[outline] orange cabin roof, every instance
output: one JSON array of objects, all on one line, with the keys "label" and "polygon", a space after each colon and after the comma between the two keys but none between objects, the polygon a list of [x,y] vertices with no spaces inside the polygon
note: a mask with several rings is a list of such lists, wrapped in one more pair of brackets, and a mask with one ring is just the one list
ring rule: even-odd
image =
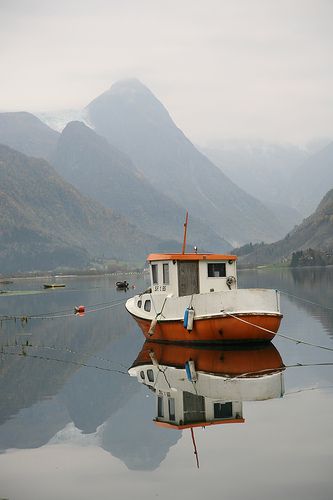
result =
[{"label": "orange cabin roof", "polygon": [[173,254],[152,254],[148,255],[147,260],[148,261],[174,260],[177,261],[194,261],[205,260],[222,261],[226,261],[230,260],[234,261],[238,260],[236,255],[214,254],[206,254],[188,253],[184,254],[178,253]]}]

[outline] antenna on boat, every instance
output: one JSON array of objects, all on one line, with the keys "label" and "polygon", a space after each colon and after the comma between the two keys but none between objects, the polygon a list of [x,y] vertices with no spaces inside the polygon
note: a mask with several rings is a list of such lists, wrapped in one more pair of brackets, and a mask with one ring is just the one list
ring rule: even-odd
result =
[{"label": "antenna on boat", "polygon": [[191,427],[191,434],[194,451],[194,454],[196,457],[197,468],[199,469],[199,460],[198,453],[195,440],[194,434],[193,427]]},{"label": "antenna on boat", "polygon": [[182,254],[184,254],[185,253],[186,243],[187,230],[188,220],[188,211],[186,211],[186,217],[184,225],[184,234],[183,239]]}]

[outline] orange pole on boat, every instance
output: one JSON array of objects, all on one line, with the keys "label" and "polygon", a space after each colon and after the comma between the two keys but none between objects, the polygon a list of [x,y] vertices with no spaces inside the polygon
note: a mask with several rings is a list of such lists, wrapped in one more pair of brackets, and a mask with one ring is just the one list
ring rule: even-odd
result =
[{"label": "orange pole on boat", "polygon": [[187,230],[188,220],[188,210],[186,213],[186,217],[184,225],[184,234],[183,239],[182,254],[184,254],[185,253],[186,243]]}]

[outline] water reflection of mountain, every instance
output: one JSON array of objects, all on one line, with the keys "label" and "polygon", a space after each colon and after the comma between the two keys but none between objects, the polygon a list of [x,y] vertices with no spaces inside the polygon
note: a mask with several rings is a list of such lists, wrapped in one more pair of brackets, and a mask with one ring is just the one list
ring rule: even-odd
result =
[{"label": "water reflection of mountain", "polygon": [[[114,373],[101,372],[97,370],[87,369],[76,372],[72,378],[65,385],[59,395],[59,399],[66,408],[75,426],[83,432],[88,434],[96,432],[97,428],[102,424],[112,415],[125,405],[137,392],[137,388],[135,382],[125,375]],[[126,335],[124,339],[119,339],[111,344],[103,353],[103,357],[115,360],[125,360],[140,344],[140,337],[137,335]],[[126,373],[126,366],[122,364],[115,364],[110,366]]]},{"label": "water reflection of mountain", "polygon": [[[82,419],[82,428],[86,429],[97,428],[110,414],[110,409],[100,404],[102,390],[95,390],[103,385],[100,381],[123,378],[120,385],[125,384],[128,377],[81,367],[81,363],[119,369],[119,362],[123,362],[123,371],[140,343],[136,328],[126,313],[122,305],[101,311],[96,314],[87,314],[83,319],[72,315],[52,320],[29,320],[28,323],[17,321],[1,322],[0,341],[3,352],[0,356],[0,368],[1,372],[0,385],[1,396],[0,403],[0,423],[4,423],[19,412],[18,419],[24,419],[28,412],[22,410],[31,408],[36,410],[38,403],[56,397],[71,380],[76,377],[72,394],[64,393],[64,398],[68,400],[69,409],[64,412],[68,416],[60,421],[71,420],[72,413],[79,422],[80,404],[85,415]],[[59,292],[34,295],[2,296],[0,303],[1,314],[8,315],[35,314],[51,311],[63,311],[76,304],[106,303],[124,298],[115,291],[114,279],[98,278],[69,280],[68,287]],[[41,289],[41,283],[32,279],[12,285],[17,288]],[[92,401],[95,407],[96,420],[91,426],[86,423],[89,405],[88,401]],[[95,358],[96,355],[113,360],[112,364]],[[46,411],[47,403],[39,408],[42,413]],[[27,342],[31,345],[22,349],[20,345]],[[126,341],[132,346],[133,350],[127,348]],[[104,398],[105,404],[111,398]],[[50,414],[49,419],[51,424],[53,418]],[[72,409],[76,404],[77,412]]]},{"label": "water reflection of mountain", "polygon": [[129,370],[130,375],[136,377],[139,382],[149,387],[155,393],[156,405],[156,414],[155,423],[159,426],[175,429],[182,429],[229,423],[243,423],[243,401],[264,400],[281,397],[284,392],[283,372],[284,366],[278,350],[271,343],[260,346],[239,346],[231,348],[193,347],[168,344],[160,344],[146,341],[137,358]]},{"label": "water reflection of mountain", "polygon": [[[304,299],[316,303],[314,304],[308,302],[296,301],[299,303],[301,302],[301,306],[308,311],[316,318],[320,320],[324,328],[330,337],[333,337],[333,267],[329,268],[301,269],[292,269],[292,274],[295,285],[298,289],[296,295]],[[292,296],[290,300],[295,300]],[[321,307],[314,305],[319,304]]]},{"label": "water reflection of mountain", "polygon": [[153,470],[157,469],[166,456],[171,446],[177,443],[181,436],[181,431],[175,432],[171,430],[165,429],[161,432],[159,429],[152,426],[152,417],[154,413],[155,401],[153,394],[147,394],[148,391],[142,388],[113,416],[104,424],[101,436],[101,446],[113,455],[117,457],[131,470]]},{"label": "water reflection of mountain", "polygon": [[[282,300],[286,297],[293,303],[307,312],[312,316],[320,321],[329,336],[333,337],[333,312],[332,308],[333,300],[333,267],[327,267],[323,268],[301,268],[287,269],[267,270],[239,271],[239,287],[246,287],[257,286],[267,288],[274,288],[291,295],[284,296],[282,293]],[[297,297],[304,299],[300,301]]]},{"label": "water reflection of mountain", "polygon": [[[122,309],[113,311],[111,322],[108,314],[100,315],[97,322],[90,317],[80,322],[80,318],[66,318],[66,321],[44,321],[33,326],[33,334],[28,336],[24,333],[31,331],[32,327],[28,324],[19,334],[14,330],[7,334],[7,340],[3,347],[4,354],[2,355],[0,389],[2,395],[0,405],[0,423],[4,422],[11,416],[16,414],[20,409],[29,407],[39,401],[56,395],[70,378],[81,368],[80,363],[111,367],[108,363],[99,362],[91,356],[102,353],[126,332],[131,331],[134,337],[135,328]],[[7,343],[12,345],[16,342],[25,344],[26,340],[33,347],[24,347],[24,351],[19,347],[7,347]],[[42,346],[51,347],[55,345],[55,349],[46,349]],[[110,347],[110,355],[113,360],[112,348]],[[126,356],[123,356],[123,361],[126,366]],[[21,356],[22,352],[26,353],[26,356]],[[120,367],[116,363],[115,368]],[[124,354],[128,351],[124,349]]]},{"label": "water reflection of mountain", "polygon": [[[43,446],[58,433],[62,434],[64,428],[71,422],[84,433],[97,433],[97,442],[107,451],[124,462],[129,469],[151,470],[156,468],[165,457],[170,447],[177,442],[181,434],[169,431],[162,433],[150,426],[154,403],[152,398],[145,398],[144,391],[127,375],[116,375],[82,368],[70,378],[56,396],[51,399],[42,400],[28,408],[21,409],[17,415],[0,426],[0,449],[17,448],[31,448]],[[124,340],[114,341],[111,345],[112,357],[116,357],[126,350],[130,353],[138,348],[136,341],[140,336],[134,338],[127,335]],[[146,405],[141,404],[144,397]]]},{"label": "water reflection of mountain", "polygon": [[[147,446],[150,407],[141,405],[138,412],[136,394],[141,389],[127,373],[127,369],[142,343],[142,337],[133,321],[126,313],[124,307],[120,306],[81,318],[73,316],[44,321],[6,322],[2,324],[0,341],[4,351],[0,358],[1,377],[0,382],[0,450],[11,448],[33,448],[43,446],[53,439],[70,439],[73,432],[83,442],[89,442],[91,436],[107,450],[132,468],[153,468],[160,462],[177,439],[175,433],[157,434],[155,438],[156,450]],[[124,296],[117,293],[113,285],[101,278],[78,281],[74,284],[80,289],[74,290],[66,289],[58,293],[4,297],[0,304],[0,314],[20,315],[24,311],[34,314],[44,311],[59,311],[68,309],[68,304],[88,303],[106,303],[112,300],[123,300]],[[120,371],[124,374],[82,367],[81,363]],[[39,287],[32,281],[30,287]],[[25,345],[27,340],[31,347]]]},{"label": "water reflection of mountain", "polygon": [[[68,367],[67,363],[60,363],[48,360],[37,360],[23,357],[22,361],[25,365],[26,382],[23,378],[22,369],[17,378],[22,382],[23,387],[15,392],[14,381],[6,387],[7,377],[1,378],[0,389],[4,395],[1,405],[3,423],[0,427],[0,449],[11,447],[22,448],[40,446],[46,443],[59,431],[70,422],[74,422],[75,426],[85,433],[92,433],[133,396],[137,390],[136,385],[126,374],[126,368],[122,368],[125,374],[112,373],[91,368]],[[111,340],[108,349],[103,352],[103,357],[111,359],[121,359],[119,354],[127,352],[130,357],[132,352],[136,350],[139,337],[135,331],[135,335],[127,334],[123,338]],[[11,395],[13,400],[11,409],[15,408],[15,416],[9,418],[3,402],[9,400]],[[92,364],[96,364],[96,359],[91,358]],[[45,380],[46,375],[51,378]]]},{"label": "water reflection of mountain", "polygon": [[[53,397],[49,399],[44,398],[27,408],[22,408],[14,418],[9,419],[0,428],[1,449],[38,447],[44,445],[56,435],[63,436],[71,436],[63,432],[71,422],[83,432],[81,440],[85,441],[84,433],[90,433],[96,437],[96,443],[122,461],[130,470],[155,470],[166,456],[169,450],[180,438],[182,432],[169,429],[160,429],[152,423],[156,404],[154,393],[141,386],[133,379],[124,375],[114,375],[85,368],[78,371],[68,379]],[[248,350],[204,349],[193,349],[155,344],[150,345],[146,342],[135,363],[141,372],[143,364],[148,363],[149,368],[154,367],[157,359],[176,373],[176,379],[172,379],[171,396],[175,397],[184,387],[177,388],[177,378],[181,368],[180,385],[187,384],[184,365],[188,359],[193,360],[199,370],[203,370],[210,379],[209,385],[197,385],[197,396],[201,397],[204,391],[221,403],[221,398],[234,401],[238,420],[242,420],[242,399],[250,399],[272,397],[272,390],[277,398],[283,391],[283,384],[281,372],[283,365],[280,355],[271,343],[267,346]],[[117,359],[126,351],[133,359],[139,337],[130,334],[113,340],[102,356]],[[238,377],[246,371],[245,385],[252,379],[250,393],[248,388],[243,389],[243,395],[238,391],[235,396],[235,383],[231,380],[234,376]],[[228,395],[219,393],[221,387],[215,381],[221,378],[222,373],[229,376],[229,383]],[[265,388],[256,389],[256,381],[266,378],[271,379],[275,376],[276,383]],[[192,407],[190,416],[197,421],[198,414],[197,402],[193,405],[193,398],[189,401]],[[156,394],[161,395],[162,390],[170,400],[170,387],[154,387]],[[165,383],[169,380],[169,374],[165,374],[159,380]],[[187,395],[191,393],[194,384],[190,383],[186,391]],[[149,354],[153,349],[155,357]]]},{"label": "water reflection of mountain", "polygon": [[54,398],[36,403],[28,408],[24,408],[13,418],[9,419],[0,426],[0,453],[8,449],[15,448],[23,449],[36,448],[43,446],[58,432],[66,426],[70,422],[70,418],[66,409],[59,401],[56,396]]}]

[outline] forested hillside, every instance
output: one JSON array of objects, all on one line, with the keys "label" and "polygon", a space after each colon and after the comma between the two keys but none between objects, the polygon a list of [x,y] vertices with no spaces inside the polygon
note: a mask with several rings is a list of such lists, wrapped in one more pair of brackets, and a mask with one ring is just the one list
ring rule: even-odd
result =
[{"label": "forested hillside", "polygon": [[274,263],[284,261],[297,265],[321,265],[333,263],[333,188],[324,197],[315,212],[309,217],[305,219],[300,225],[295,227],[285,238],[272,244],[265,244],[247,245],[235,251],[240,257],[240,264],[245,265],[254,265]]},{"label": "forested hillside", "polygon": [[91,257],[101,257],[144,262],[146,254],[159,245],[160,241],[139,231],[134,225],[129,223],[125,218],[82,195],[73,186],[62,180],[55,170],[44,160],[29,157],[5,146],[0,147],[0,273],[29,270],[53,269],[59,266],[77,267],[87,266]]}]

